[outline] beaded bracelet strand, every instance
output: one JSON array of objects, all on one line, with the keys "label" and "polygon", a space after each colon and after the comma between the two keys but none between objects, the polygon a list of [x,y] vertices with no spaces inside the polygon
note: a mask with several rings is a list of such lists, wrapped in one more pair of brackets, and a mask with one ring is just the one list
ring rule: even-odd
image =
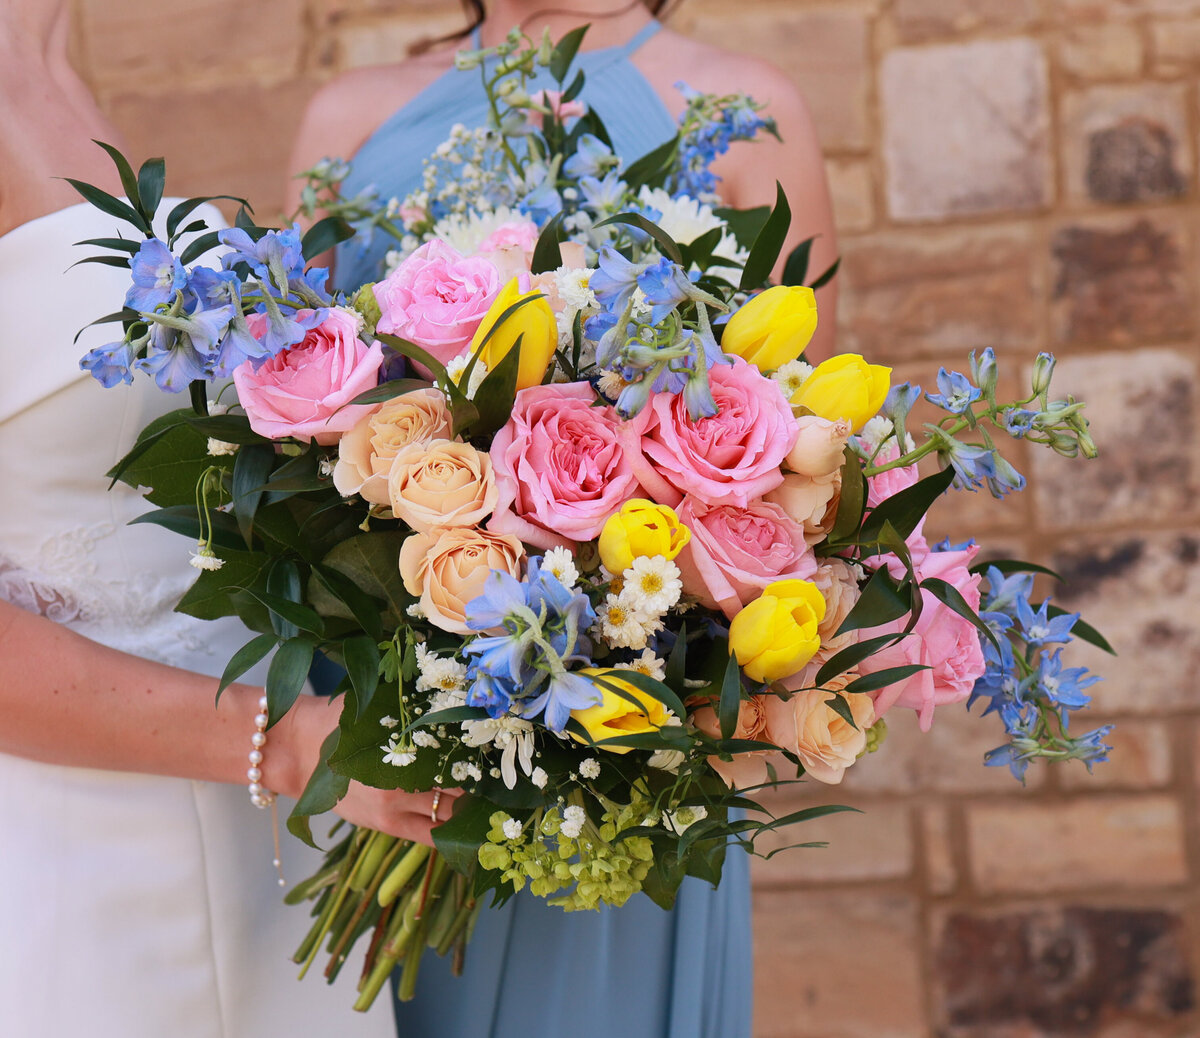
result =
[{"label": "beaded bracelet strand", "polygon": [[251,803],[258,809],[271,809],[274,850],[273,864],[278,873],[278,883],[281,887],[287,885],[282,870],[281,854],[276,794],[262,785],[262,772],[261,768],[264,758],[264,749],[267,741],[266,730],[269,723],[267,696],[263,695],[258,702],[258,712],[254,717],[255,730],[251,737],[252,747],[248,755],[249,767],[246,773],[249,783],[248,787]]}]

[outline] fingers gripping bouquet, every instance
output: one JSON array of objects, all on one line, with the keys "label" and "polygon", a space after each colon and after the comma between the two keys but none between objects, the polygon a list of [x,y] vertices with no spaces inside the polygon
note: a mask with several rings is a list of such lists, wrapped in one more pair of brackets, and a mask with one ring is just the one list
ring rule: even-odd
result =
[{"label": "fingers gripping bouquet", "polygon": [[[144,236],[91,241],[132,272],[118,340],[81,361],[106,386],[146,371],[169,393],[190,389],[192,405],[153,422],[112,475],[149,489],[150,521],[193,537],[199,577],[178,608],[203,618],[237,614],[256,635],[229,662],[222,688],[273,651],[266,687],[271,724],[296,702],[317,651],[343,666],[341,720],[288,826],[310,842],[309,817],[333,808],[353,780],[384,789],[464,791],[430,848],[359,828],[342,833],[321,870],[289,895],[314,901],[314,926],[296,958],[307,968],[325,948],[332,980],[361,936],[366,947],[356,1008],[367,1007],[400,961],[402,998],[411,994],[424,947],[461,956],[479,906],[526,888],[567,910],[621,904],[640,891],[667,908],[687,874],[717,883],[730,845],[752,852],[761,834],[842,808],[816,807],[772,818],[753,793],[806,776],[832,784],[883,738],[886,712],[911,707],[928,729],[936,708],[982,697],[1011,737],[987,757],[1021,775],[1031,758],[1104,760],[1103,729],[1074,737],[1067,723],[1093,679],[1046,649],[1077,634],[1102,643],[1077,617],[1031,601],[1033,565],[978,562],[975,543],[929,545],[922,533],[926,511],[951,488],[1003,495],[1024,485],[994,438],[1020,437],[1066,454],[1095,455],[1080,402],[1050,398],[1051,357],[1039,356],[1027,397],[998,400],[996,357],[972,354],[969,375],[942,370],[928,400],[942,416],[910,431],[919,386],[891,386],[889,369],[846,354],[812,368],[800,358],[818,322],[813,291],[834,273],[806,282],[807,243],[787,258],[782,285],[767,286],[791,217],[782,191],[771,210],[722,210],[709,163],[733,141],[774,129],[749,99],[689,93],[677,137],[632,164],[613,153],[601,121],[578,102],[583,75],[568,76],[582,30],[554,45],[512,34],[501,47],[459,55],[459,66],[481,74],[494,116],[486,128],[459,128],[428,162],[422,188],[402,201],[339,195],[340,162],[309,170],[304,204],[331,212],[308,231],[256,227],[244,205],[235,228],[214,233],[190,217],[202,199],[176,205],[160,239],[152,227],[164,177],[160,159],[135,174],[116,151],[128,202],[79,183],[85,197]],[[390,235],[396,245],[378,281],[334,292],[308,258],[353,235]],[[531,96],[526,82],[545,66],[565,90]],[[204,231],[177,255],[180,236]]]}]

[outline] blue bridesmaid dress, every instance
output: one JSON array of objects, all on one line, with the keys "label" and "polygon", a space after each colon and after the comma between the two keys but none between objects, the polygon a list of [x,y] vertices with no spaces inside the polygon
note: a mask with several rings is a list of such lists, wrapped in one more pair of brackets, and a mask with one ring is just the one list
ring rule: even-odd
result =
[{"label": "blue bridesmaid dress", "polygon": [[[467,952],[464,975],[453,977],[449,961],[429,954],[422,966],[415,1000],[395,1005],[399,1038],[613,1038],[746,1038],[750,1035],[752,958],[748,856],[731,847],[719,889],[691,877],[682,884],[675,909],[666,913],[641,894],[619,909],[565,913],[528,894],[518,895],[500,910],[484,909]],[[403,197],[420,183],[421,161],[447,137],[452,124],[484,125],[488,108],[477,74],[449,70],[381,125],[359,150],[342,190],[350,196],[373,184],[383,197]],[[675,119],[628,57],[660,28],[653,21],[624,46],[580,53],[577,59],[587,78],[583,97],[602,117],[619,154],[631,162],[675,133]],[[378,233],[365,248],[353,240],[338,247],[338,281],[347,286],[378,278],[384,254],[395,243]],[[535,79],[534,89],[555,84]]]}]

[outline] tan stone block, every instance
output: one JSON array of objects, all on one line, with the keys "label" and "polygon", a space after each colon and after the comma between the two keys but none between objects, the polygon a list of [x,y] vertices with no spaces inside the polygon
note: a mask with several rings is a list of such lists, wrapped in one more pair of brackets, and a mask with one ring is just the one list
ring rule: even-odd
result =
[{"label": "tan stone block", "polygon": [[999,31],[1012,31],[1029,27],[1040,19],[1039,0],[895,0],[892,13],[900,38],[906,42],[916,42],[939,37],[961,35],[980,30]]},{"label": "tan stone block", "polygon": [[822,145],[829,150],[866,148],[870,142],[867,103],[870,74],[867,13],[838,5],[803,8],[793,4],[755,4],[734,10],[723,0],[709,0],[688,10],[686,22],[680,26],[691,36],[719,46],[761,57],[779,67],[794,80],[808,101]]},{"label": "tan stone block", "polygon": [[1090,201],[1111,204],[1173,199],[1186,195],[1190,189],[1192,162],[1188,139],[1186,88],[1177,84],[1143,83],[1133,86],[1097,87],[1067,94],[1062,101],[1062,138],[1068,197],[1076,201]]},{"label": "tan stone block", "polygon": [[1161,75],[1177,75],[1195,71],[1200,65],[1200,19],[1156,21],[1150,23],[1152,64],[1152,71]]},{"label": "tan stone block", "polygon": [[1031,448],[1033,493],[1040,527],[1063,530],[1123,522],[1138,523],[1148,518],[1178,520],[1195,511],[1200,500],[1200,443],[1195,435],[1197,361],[1183,351],[1153,348],[1120,352],[1062,357],[1055,368],[1051,389],[1056,398],[1071,395],[1085,403],[1090,432],[1101,453],[1097,459],[1063,458],[1045,448]]},{"label": "tan stone block", "polygon": [[174,194],[234,194],[249,199],[260,222],[270,224],[279,221],[291,142],[305,105],[316,84],[300,79],[249,91],[235,85],[196,92],[176,92],[164,98],[136,93],[117,95],[109,104],[109,114],[128,140],[132,156],[163,155],[167,159],[168,191]]},{"label": "tan stone block", "polygon": [[[837,787],[827,787],[809,781],[802,787],[787,787],[760,800],[776,816],[826,803],[858,807],[862,812],[844,812],[793,825],[764,835],[756,844],[763,855],[787,846],[768,860],[753,858],[752,873],[755,886],[764,889],[830,882],[899,879],[911,875],[913,864],[912,822],[907,806],[894,803],[857,804]],[[826,847],[792,847],[796,843],[827,843]]]},{"label": "tan stone block", "polygon": [[1056,0],[1051,6],[1062,22],[1072,23],[1110,19],[1114,20],[1149,15],[1159,15],[1176,16],[1200,13],[1200,0]]},{"label": "tan stone block", "polygon": [[1193,283],[1190,268],[1193,247],[1191,229],[1173,212],[1089,217],[1062,226],[1051,236],[1052,274],[1050,322],[1053,338],[1058,343],[1110,343],[1131,346],[1189,338],[1195,328]]},{"label": "tan stone block", "polygon": [[884,120],[883,152],[887,173],[887,197],[890,214],[898,220],[941,220],[955,216],[1039,209],[1052,199],[1047,71],[1042,47],[1031,38],[894,49],[883,58],[879,88]]},{"label": "tan stone block", "polygon": [[411,13],[402,18],[393,18],[384,20],[348,22],[334,30],[336,45],[336,67],[341,71],[362,67],[398,63],[404,60],[412,46],[426,40],[435,39],[459,30],[464,24],[462,12],[455,8],[439,8],[435,10]]},{"label": "tan stone block", "polygon": [[1143,59],[1142,37],[1137,26],[1127,22],[1105,22],[1090,24],[1071,24],[1066,27],[1059,43],[1058,54],[1060,65],[1067,74],[1081,80],[1130,79],[1142,71]]},{"label": "tan stone block", "polygon": [[957,885],[957,874],[952,843],[950,813],[945,807],[929,806],[920,809],[921,843],[923,854],[923,869],[926,887],[932,894],[943,895],[952,893]]},{"label": "tan stone block", "polygon": [[850,892],[760,891],[755,893],[755,1036],[759,1038],[923,1038],[929,1034],[924,1012],[918,949],[919,935],[916,903],[910,896],[866,890]]},{"label": "tan stone block", "polygon": [[1077,797],[1063,803],[976,804],[966,817],[972,876],[983,893],[1037,893],[1105,887],[1138,888],[1184,883],[1188,875],[1180,804],[1167,795],[1142,795],[1134,796]]},{"label": "tan stone block", "polygon": [[[1099,713],[1151,713],[1194,708],[1200,701],[1200,632],[1195,621],[1200,614],[1200,544],[1190,530],[1178,533],[1115,534],[1074,538],[1047,561],[1067,580],[1054,594],[1055,602],[1076,612],[1108,638],[1119,655],[1113,657],[1077,640],[1063,652],[1064,662],[1072,666],[1085,666],[1105,679],[1088,690]],[[1091,726],[1085,715],[1073,726],[1081,731]],[[1147,764],[1146,768],[1160,769],[1164,764]]]},{"label": "tan stone block", "polygon": [[968,350],[993,345],[998,351],[1019,348],[1023,356],[1037,337],[1037,311],[1031,304],[1043,291],[1039,252],[1030,228],[1020,225],[1003,227],[897,231],[860,236],[842,242],[841,350],[864,353],[877,362],[892,363],[918,358],[953,357],[958,363]]},{"label": "tan stone block", "polygon": [[304,0],[281,0],[267,4],[250,5],[234,0],[193,0],[185,4],[135,0],[113,3],[108,0],[81,0],[76,6],[84,57],[95,88],[103,94],[113,90],[152,92],[159,101],[187,84],[225,85],[233,79],[279,81],[299,73],[305,33]]},{"label": "tan stone block", "polygon": [[831,159],[826,164],[833,205],[836,228],[840,234],[860,232],[871,229],[875,221],[874,183],[869,163],[863,161]]},{"label": "tan stone block", "polygon": [[[1167,722],[1134,720],[1128,717],[1116,720],[1112,730],[1104,740],[1112,748],[1107,762],[1094,765],[1091,775],[1080,762],[1070,762],[1059,769],[1060,780],[1064,788],[1072,790],[1107,789],[1139,789],[1165,786],[1171,779],[1171,734]],[[1095,726],[1094,720],[1085,714],[1078,716],[1077,726],[1080,732]]]}]

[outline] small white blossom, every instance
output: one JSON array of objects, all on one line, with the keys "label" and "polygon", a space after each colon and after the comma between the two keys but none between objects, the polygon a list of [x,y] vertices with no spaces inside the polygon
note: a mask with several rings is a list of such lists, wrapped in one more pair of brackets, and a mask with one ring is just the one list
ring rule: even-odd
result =
[{"label": "small white blossom", "polygon": [[463,744],[472,747],[492,745],[501,751],[501,775],[507,788],[512,789],[516,783],[516,764],[520,764],[522,771],[527,775],[533,775],[534,727],[531,722],[511,714],[496,717],[462,722]]},{"label": "small white blossom", "polygon": [[473,762],[459,760],[453,763],[451,770],[451,776],[454,781],[461,783],[471,779],[477,781],[482,778],[482,773],[480,768]]},{"label": "small white blossom", "polygon": [[680,835],[689,827],[707,816],[707,809],[701,806],[685,806],[664,815],[662,823],[664,827]]},{"label": "small white blossom", "polygon": [[633,605],[635,609],[645,614],[661,615],[677,603],[682,592],[682,584],[680,571],[676,564],[660,555],[651,557],[643,556],[635,558],[630,567],[624,571],[622,593]]},{"label": "small white blossom", "polygon": [[786,400],[790,401],[803,384],[813,372],[813,367],[805,362],[798,360],[793,360],[782,365],[771,374],[770,378],[778,384]]},{"label": "small white blossom", "polygon": [[588,757],[579,763],[579,774],[585,778],[592,779],[598,778],[602,770],[599,763],[596,759]]},{"label": "small white blossom", "polygon": [[205,545],[201,545],[198,550],[190,554],[189,564],[196,569],[203,571],[216,571],[223,567],[224,561],[215,555],[213,551]]},{"label": "small white blossom", "polygon": [[411,735],[413,743],[418,747],[429,748],[440,748],[440,741],[429,731],[422,729],[416,729]]},{"label": "small white blossom", "polygon": [[635,671],[659,681],[665,680],[665,661],[654,654],[653,650],[646,648],[639,658],[629,662],[615,664],[613,669],[622,669]]},{"label": "small white blossom", "polygon": [[[463,376],[472,356],[470,349],[452,359],[446,366],[447,375],[455,384],[461,387]],[[488,368],[481,360],[477,360],[471,371],[468,383],[463,393],[472,400],[488,374]]]},{"label": "small white blossom", "polygon": [[609,593],[600,611],[596,626],[602,639],[613,648],[626,648],[641,650],[645,648],[650,637],[662,628],[663,624],[659,616],[650,614],[639,608],[637,603],[623,589],[620,594]]},{"label": "small white blossom", "polygon": [[336,466],[336,460],[330,457],[322,457],[319,462],[318,469],[319,475],[323,478],[327,478],[331,476]]},{"label": "small white blossom", "polygon": [[589,268],[580,268],[561,266],[554,271],[555,287],[559,297],[568,311],[576,312],[597,307],[598,305],[595,295],[589,286],[590,279],[594,271]]},{"label": "small white blossom", "polygon": [[581,835],[586,819],[586,814],[583,808],[577,805],[569,805],[563,813],[563,818],[560,828],[561,833],[568,838],[573,839],[577,838]]},{"label": "small white blossom", "polygon": [[536,787],[540,789],[546,786],[548,779],[547,773],[540,766],[534,768],[530,777],[531,781]]},{"label": "small white blossom", "polygon": [[419,620],[428,619],[420,603],[420,601],[407,606],[406,612],[409,617]]},{"label": "small white blossom", "polygon": [[417,690],[425,692],[459,692],[465,690],[467,666],[451,658],[444,658],[426,649],[425,643],[420,643],[416,648],[416,654],[418,670]]},{"label": "small white blossom", "polygon": [[520,838],[523,830],[523,825],[519,820],[512,818],[507,818],[502,825],[502,831],[507,840],[516,840]]},{"label": "small white blossom", "polygon": [[238,444],[211,437],[207,439],[206,451],[209,456],[227,456],[235,454],[239,448]]},{"label": "small white blossom", "polygon": [[491,778],[496,779],[501,778],[502,774],[501,770],[497,767],[491,767],[488,773]]},{"label": "small white blossom", "polygon": [[409,765],[416,760],[416,753],[402,744],[399,735],[393,734],[386,745],[380,746],[384,753],[383,759],[384,763],[402,767]]},{"label": "small white blossom", "polygon": [[570,589],[576,585],[579,579],[579,575],[573,554],[566,547],[555,547],[545,552],[541,568],[551,573],[565,588]]},{"label": "small white blossom", "polygon": [[[683,751],[671,750],[658,750],[653,753],[647,763],[649,767],[675,774],[686,759],[686,755]],[[664,727],[681,726],[683,721],[673,713],[668,712]]]},{"label": "small white blossom", "polygon": [[398,726],[400,722],[396,719],[390,716],[385,716],[378,721],[382,726],[388,729],[392,729]]}]

